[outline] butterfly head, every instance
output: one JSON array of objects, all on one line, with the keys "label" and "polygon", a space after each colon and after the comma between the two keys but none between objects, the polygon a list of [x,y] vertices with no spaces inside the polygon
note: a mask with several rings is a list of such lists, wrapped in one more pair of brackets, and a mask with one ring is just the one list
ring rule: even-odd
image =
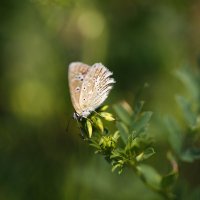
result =
[{"label": "butterfly head", "polygon": [[87,110],[83,110],[85,111],[81,111],[83,112],[79,114],[80,113],[74,112],[73,117],[75,119],[79,121],[82,121],[83,118],[87,118],[88,115],[90,115],[91,111]]},{"label": "butterfly head", "polygon": [[73,118],[78,121],[82,121],[82,116],[80,115],[76,112],[73,113]]}]

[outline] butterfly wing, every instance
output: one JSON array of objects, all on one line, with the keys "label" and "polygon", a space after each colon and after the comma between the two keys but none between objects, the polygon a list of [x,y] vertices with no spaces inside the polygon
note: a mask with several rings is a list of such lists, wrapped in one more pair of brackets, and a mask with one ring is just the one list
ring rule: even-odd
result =
[{"label": "butterfly wing", "polygon": [[109,93],[112,88],[112,84],[115,83],[114,79],[110,77],[113,74],[107,68],[100,63],[96,63],[91,67],[86,75],[81,88],[81,91],[79,103],[82,110],[85,111],[85,118],[90,113],[100,106],[105,100],[108,96]]},{"label": "butterfly wing", "polygon": [[79,102],[82,85],[86,75],[87,74],[90,67],[90,66],[87,65],[80,62],[73,62],[69,65],[68,74],[69,88],[70,90],[71,100],[74,108],[77,113],[80,114],[82,113],[82,110],[80,106],[80,102]]}]

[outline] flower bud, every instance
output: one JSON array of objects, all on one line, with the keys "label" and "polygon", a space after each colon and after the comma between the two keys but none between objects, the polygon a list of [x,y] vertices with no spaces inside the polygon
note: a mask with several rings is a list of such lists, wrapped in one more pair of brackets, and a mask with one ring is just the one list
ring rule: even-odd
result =
[{"label": "flower bud", "polygon": [[102,133],[104,131],[104,127],[102,121],[99,117],[92,117],[92,121],[93,121],[95,127],[98,128]]},{"label": "flower bud", "polygon": [[86,120],[86,128],[90,139],[92,136],[92,125],[90,121],[88,120]]},{"label": "flower bud", "polygon": [[112,114],[107,112],[101,112],[100,115],[102,117],[106,120],[109,121],[114,121],[115,120]]},{"label": "flower bud", "polygon": [[107,110],[109,106],[107,105],[102,106],[99,110],[99,111],[103,111]]}]

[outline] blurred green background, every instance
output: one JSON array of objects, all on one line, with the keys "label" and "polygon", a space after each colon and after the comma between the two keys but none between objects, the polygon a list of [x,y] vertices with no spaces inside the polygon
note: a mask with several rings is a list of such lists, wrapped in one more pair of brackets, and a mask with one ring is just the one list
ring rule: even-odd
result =
[{"label": "blurred green background", "polygon": [[[106,103],[112,104],[124,99],[132,103],[136,92],[146,81],[151,86],[143,93],[143,98],[146,102],[145,108],[154,112],[156,116],[161,116],[166,113],[172,113],[178,116],[178,109],[174,99],[174,94],[178,92],[184,92],[181,83],[172,75],[172,71],[187,63],[197,67],[200,59],[200,1],[194,0],[161,1],[151,0],[109,0],[105,1],[91,0],[20,0],[5,0],[0,2],[0,95],[0,200],[7,200],[71,200],[136,199],[161,199],[161,197],[146,188],[143,184],[133,173],[128,171],[121,175],[110,172],[110,167],[102,157],[94,155],[93,150],[86,145],[79,137],[79,131],[75,121],[71,121],[68,132],[66,132],[67,123],[73,112],[69,94],[67,75],[68,64],[73,61],[81,61],[91,65],[96,62],[101,62],[112,71],[117,82]],[[177,187],[180,199],[189,199],[187,190],[193,189],[195,198],[199,192],[198,188],[200,184],[199,165],[197,161],[192,167],[194,173],[189,173],[191,166],[186,164],[182,165],[182,176]],[[168,146],[163,129],[152,125],[151,132],[155,138],[157,154],[151,159],[152,165],[156,166],[160,172],[167,172],[167,168],[160,157],[164,159]],[[155,116],[154,125],[159,120]]]}]

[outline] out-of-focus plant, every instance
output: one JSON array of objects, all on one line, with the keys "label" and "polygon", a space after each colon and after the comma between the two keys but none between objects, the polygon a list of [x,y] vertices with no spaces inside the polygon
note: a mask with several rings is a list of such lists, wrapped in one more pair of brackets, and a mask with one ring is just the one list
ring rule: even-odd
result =
[{"label": "out-of-focus plant", "polygon": [[167,125],[169,142],[177,157],[182,161],[188,162],[192,162],[195,160],[200,159],[200,142],[199,144],[200,138],[200,75],[198,71],[194,71],[190,68],[185,67],[175,72],[176,77],[184,84],[188,91],[189,97],[178,95],[176,97],[177,104],[179,105],[185,123],[182,126],[174,117],[170,116],[165,118],[165,124]]},{"label": "out-of-focus plant", "polygon": [[[160,194],[165,198],[169,199],[174,197],[171,191],[171,187],[175,181],[178,174],[178,167],[172,155],[169,154],[168,157],[172,165],[172,170],[168,174],[163,176],[158,173],[155,168],[148,164],[145,164],[142,162],[148,159],[155,154],[152,139],[149,135],[148,126],[153,112],[147,111],[142,111],[143,106],[144,102],[141,101],[135,105],[133,110],[127,102],[120,103],[113,106],[116,116],[106,111],[109,106],[104,106],[100,108],[86,119],[80,121],[81,132],[84,139],[90,146],[94,147],[96,153],[104,156],[106,160],[110,163],[112,167],[112,171],[117,170],[120,175],[123,172],[125,168],[131,168],[145,184],[148,187],[154,191]],[[111,121],[113,126],[114,124],[117,131],[112,132],[104,126],[104,121]]]}]

